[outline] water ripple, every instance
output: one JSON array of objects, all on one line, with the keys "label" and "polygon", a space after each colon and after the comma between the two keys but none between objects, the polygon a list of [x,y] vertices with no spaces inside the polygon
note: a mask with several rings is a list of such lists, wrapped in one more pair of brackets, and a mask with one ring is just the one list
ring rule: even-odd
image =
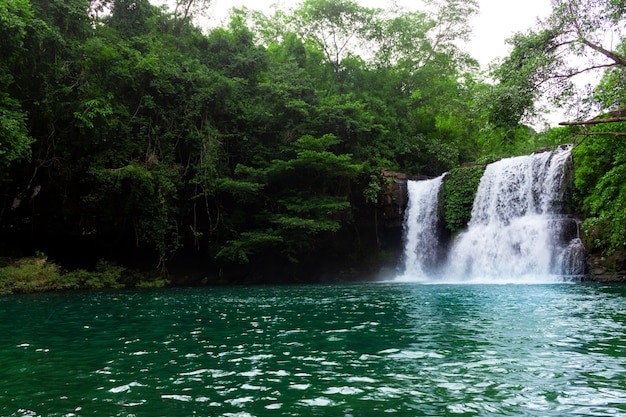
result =
[{"label": "water ripple", "polygon": [[496,416],[626,415],[626,290],[609,286],[560,285],[546,286],[425,286],[402,284],[350,286],[281,287],[79,294],[0,298],[6,312],[0,328],[0,382],[0,416],[143,415],[185,416],[194,414],[247,417],[252,416],[383,415],[411,416],[422,415]]}]

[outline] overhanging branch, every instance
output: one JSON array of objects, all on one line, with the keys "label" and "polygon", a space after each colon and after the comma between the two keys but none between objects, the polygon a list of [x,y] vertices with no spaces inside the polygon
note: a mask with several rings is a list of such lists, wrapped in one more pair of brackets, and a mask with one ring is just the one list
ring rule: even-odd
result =
[{"label": "overhanging branch", "polygon": [[611,117],[613,118],[597,119],[599,118],[584,121],[562,122],[559,123],[559,125],[566,126],[580,126],[595,125],[607,123],[622,122],[626,121],[626,117]]},{"label": "overhanging branch", "polygon": [[600,53],[606,57],[614,61],[617,65],[626,66],[626,59],[623,57],[612,51],[607,50],[600,45],[595,44],[582,37],[581,42],[589,47],[594,50]]},{"label": "overhanging branch", "polygon": [[601,135],[620,136],[626,136],[626,132],[585,132],[584,135]]},{"label": "overhanging branch", "polygon": [[588,126],[609,123],[622,122],[626,122],[626,107],[623,107],[616,110],[605,113],[598,116],[592,119],[584,121],[560,122],[559,125],[566,126]]},{"label": "overhanging branch", "polygon": [[554,78],[571,78],[575,76],[586,72],[595,70],[600,69],[612,67],[619,65],[620,64],[614,63],[607,63],[609,64],[593,65],[595,66],[586,67],[581,69],[575,70],[569,73],[560,74],[556,74],[552,77]]}]

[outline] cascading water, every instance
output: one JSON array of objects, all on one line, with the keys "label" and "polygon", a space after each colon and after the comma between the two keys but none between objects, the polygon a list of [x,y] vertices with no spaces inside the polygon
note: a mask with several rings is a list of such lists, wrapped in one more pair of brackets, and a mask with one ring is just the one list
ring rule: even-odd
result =
[{"label": "cascading water", "polygon": [[[441,267],[436,268],[436,258],[430,252],[432,247],[437,247],[437,237],[432,235],[436,231],[437,217],[429,218],[421,214],[412,214],[413,210],[433,212],[425,207],[433,204],[438,205],[438,201],[426,203],[422,200],[428,197],[420,194],[420,200],[414,201],[414,195],[410,193],[406,229],[405,270],[401,280],[432,281],[498,282],[548,282],[562,281],[564,276],[581,276],[584,272],[584,248],[577,234],[578,226],[575,220],[564,214],[561,205],[571,170],[571,147],[563,146],[553,153],[547,152],[501,160],[487,166],[477,191],[468,228],[453,241],[445,262],[440,263]],[[431,226],[415,223],[432,222]]]},{"label": "cascading water", "polygon": [[559,260],[563,261],[563,253],[569,244],[564,247],[561,237],[571,220],[559,212],[571,159],[570,148],[566,146],[553,153],[548,152],[506,159],[488,165],[479,185],[467,231],[459,235],[451,250],[446,275],[491,281],[510,280],[544,280],[564,274]]},{"label": "cascading water", "polygon": [[432,273],[439,257],[440,243],[437,229],[438,219],[439,193],[444,176],[443,175],[434,179],[422,181],[408,180],[407,189],[409,200],[406,212],[404,225],[405,231],[405,246],[404,250],[405,268],[403,276],[398,280],[427,280]]}]

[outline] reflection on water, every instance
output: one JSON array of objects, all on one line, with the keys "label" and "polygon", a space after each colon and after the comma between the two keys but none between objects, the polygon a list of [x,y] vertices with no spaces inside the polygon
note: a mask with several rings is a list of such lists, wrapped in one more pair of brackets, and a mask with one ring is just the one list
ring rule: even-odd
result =
[{"label": "reflection on water", "polygon": [[523,416],[618,415],[626,413],[626,301],[624,288],[577,285],[439,285],[429,286],[399,283],[339,286],[266,287],[39,295],[0,298],[0,416],[145,415],[182,416],[364,416],[388,414],[397,416],[442,415],[480,416],[507,415]]}]

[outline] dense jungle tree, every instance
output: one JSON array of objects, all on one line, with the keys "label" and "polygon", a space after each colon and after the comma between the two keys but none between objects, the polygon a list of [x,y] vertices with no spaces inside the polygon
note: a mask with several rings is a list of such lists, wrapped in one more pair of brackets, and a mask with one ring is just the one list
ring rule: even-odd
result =
[{"label": "dense jungle tree", "polygon": [[524,33],[518,33],[508,41],[514,48],[493,73],[499,83],[492,112],[493,122],[509,125],[531,118],[537,113],[536,104],[543,95],[556,105],[572,107],[573,115],[582,118],[588,116],[590,111],[613,110],[602,106],[588,94],[582,96],[582,103],[576,99],[573,81],[577,75],[599,70],[606,70],[623,74],[626,63],[624,52],[623,34],[626,9],[622,0],[552,0],[553,10],[550,16],[540,22],[537,28]]},{"label": "dense jungle tree", "polygon": [[15,89],[15,79],[13,72],[24,54],[24,44],[28,35],[27,31],[34,18],[29,2],[25,0],[21,1],[16,0],[0,3],[0,55],[4,57],[0,63],[0,136],[2,140],[0,144],[0,181],[6,180],[6,170],[12,163],[28,157],[31,153],[30,145],[33,139],[29,135],[27,124],[28,115],[22,108],[20,101],[10,93]]},{"label": "dense jungle tree", "polygon": [[335,154],[330,149],[338,143],[336,136],[328,135],[318,138],[306,134],[285,147],[281,152],[286,158],[268,160],[256,159],[254,167],[239,165],[235,172],[236,178],[224,189],[237,200],[237,216],[246,222],[246,230],[227,242],[216,256],[227,261],[248,262],[253,258],[258,263],[264,259],[271,264],[284,265],[284,261],[297,262],[310,259],[310,254],[318,252],[331,242],[329,232],[335,232],[340,228],[350,206],[349,198],[351,180],[359,174],[360,166],[352,162],[349,154]]}]

